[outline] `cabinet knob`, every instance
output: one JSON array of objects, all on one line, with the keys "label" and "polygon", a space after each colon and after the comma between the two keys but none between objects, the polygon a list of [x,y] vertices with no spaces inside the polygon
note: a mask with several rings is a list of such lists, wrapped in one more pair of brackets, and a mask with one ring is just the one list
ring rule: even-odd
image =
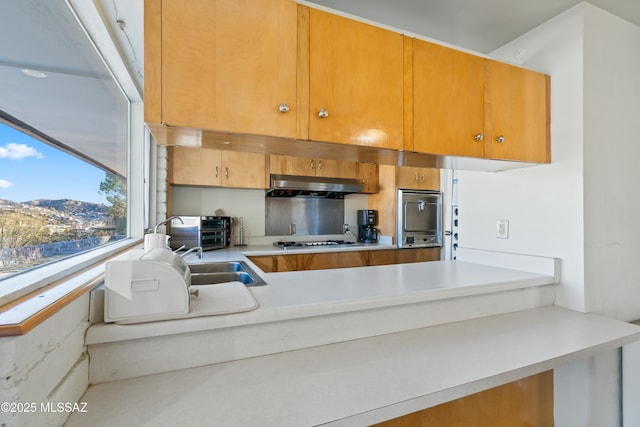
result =
[{"label": "cabinet knob", "polygon": [[328,110],[323,108],[318,112],[318,117],[321,118],[327,118],[329,115]]},{"label": "cabinet knob", "polygon": [[284,113],[286,113],[290,111],[289,107],[287,103],[281,103],[278,108],[279,112]]},{"label": "cabinet knob", "polygon": [[501,135],[497,137],[496,140],[499,143],[501,143],[505,141],[505,137],[502,135]]},{"label": "cabinet knob", "polygon": [[474,135],[474,140],[477,141],[482,141],[483,139],[484,138],[482,133],[477,133],[479,134]]},{"label": "cabinet knob", "polygon": [[361,178],[361,182],[363,185],[367,182],[366,181],[364,174]]}]

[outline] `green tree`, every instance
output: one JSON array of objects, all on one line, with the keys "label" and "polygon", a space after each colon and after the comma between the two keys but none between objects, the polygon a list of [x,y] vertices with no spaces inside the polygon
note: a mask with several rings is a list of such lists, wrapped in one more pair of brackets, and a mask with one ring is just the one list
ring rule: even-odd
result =
[{"label": "green tree", "polygon": [[37,217],[29,215],[19,210],[6,211],[0,210],[0,248],[14,248],[33,245],[47,242],[50,234],[46,229],[46,222],[44,218]]},{"label": "green tree", "polygon": [[125,180],[111,173],[106,173],[105,179],[100,184],[99,193],[103,195],[111,205],[109,208],[109,215],[113,218],[116,229],[116,234],[126,234],[126,215],[127,211],[126,196],[126,192],[127,188]]}]

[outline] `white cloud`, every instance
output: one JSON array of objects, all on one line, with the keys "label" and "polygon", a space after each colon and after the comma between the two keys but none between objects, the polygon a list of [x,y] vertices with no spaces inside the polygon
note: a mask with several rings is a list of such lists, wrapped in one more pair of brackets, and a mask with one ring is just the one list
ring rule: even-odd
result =
[{"label": "white cloud", "polygon": [[39,159],[45,158],[38,150],[25,144],[7,143],[4,147],[0,147],[0,158],[6,158],[12,160],[20,160],[29,157],[35,157]]},{"label": "white cloud", "polygon": [[12,182],[2,179],[0,179],[0,189],[3,188],[8,188],[12,186],[13,184]]}]

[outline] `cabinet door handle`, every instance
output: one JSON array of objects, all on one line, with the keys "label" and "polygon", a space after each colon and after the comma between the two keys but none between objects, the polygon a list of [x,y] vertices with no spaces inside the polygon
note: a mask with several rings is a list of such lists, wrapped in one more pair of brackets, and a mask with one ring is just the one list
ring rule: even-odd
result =
[{"label": "cabinet door handle", "polygon": [[477,141],[482,141],[483,139],[484,138],[482,133],[477,133],[479,134],[474,135],[474,140]]},{"label": "cabinet door handle", "polygon": [[218,178],[219,176],[219,166],[216,166],[215,169],[215,178]]},{"label": "cabinet door handle", "polygon": [[318,117],[321,118],[327,118],[329,115],[328,110],[324,108],[322,108],[318,113]]},{"label": "cabinet door handle", "polygon": [[418,183],[419,181],[419,175],[416,171],[415,176],[415,182]]},{"label": "cabinet door handle", "polygon": [[501,143],[505,141],[505,137],[502,135],[501,135],[496,138],[496,142]]},{"label": "cabinet door handle", "polygon": [[279,112],[284,113],[286,113],[290,111],[289,107],[287,103],[281,103],[278,108]]},{"label": "cabinet door handle", "polygon": [[315,161],[313,160],[310,161],[310,166],[309,168],[310,170],[314,170],[315,168]]},{"label": "cabinet door handle", "polygon": [[366,183],[366,180],[364,174],[361,179],[361,183],[364,184]]},{"label": "cabinet door handle", "polygon": [[229,177],[229,168],[227,167],[225,167],[225,178],[228,179]]},{"label": "cabinet door handle", "polygon": [[425,181],[425,175],[423,172],[421,175],[421,182],[424,183]]},{"label": "cabinet door handle", "polygon": [[322,160],[318,160],[317,163],[318,166],[317,167],[319,173],[322,169]]}]

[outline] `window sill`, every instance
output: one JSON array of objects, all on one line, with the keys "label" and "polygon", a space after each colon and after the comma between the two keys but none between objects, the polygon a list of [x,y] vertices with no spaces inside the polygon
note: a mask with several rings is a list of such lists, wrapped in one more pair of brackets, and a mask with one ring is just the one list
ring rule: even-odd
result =
[{"label": "window sill", "polygon": [[0,325],[0,337],[23,335],[47,319],[73,301],[103,282],[104,265],[107,260],[141,242],[137,239],[127,239],[122,241],[24,273],[6,279],[0,283],[0,289],[5,290],[0,296]]}]

